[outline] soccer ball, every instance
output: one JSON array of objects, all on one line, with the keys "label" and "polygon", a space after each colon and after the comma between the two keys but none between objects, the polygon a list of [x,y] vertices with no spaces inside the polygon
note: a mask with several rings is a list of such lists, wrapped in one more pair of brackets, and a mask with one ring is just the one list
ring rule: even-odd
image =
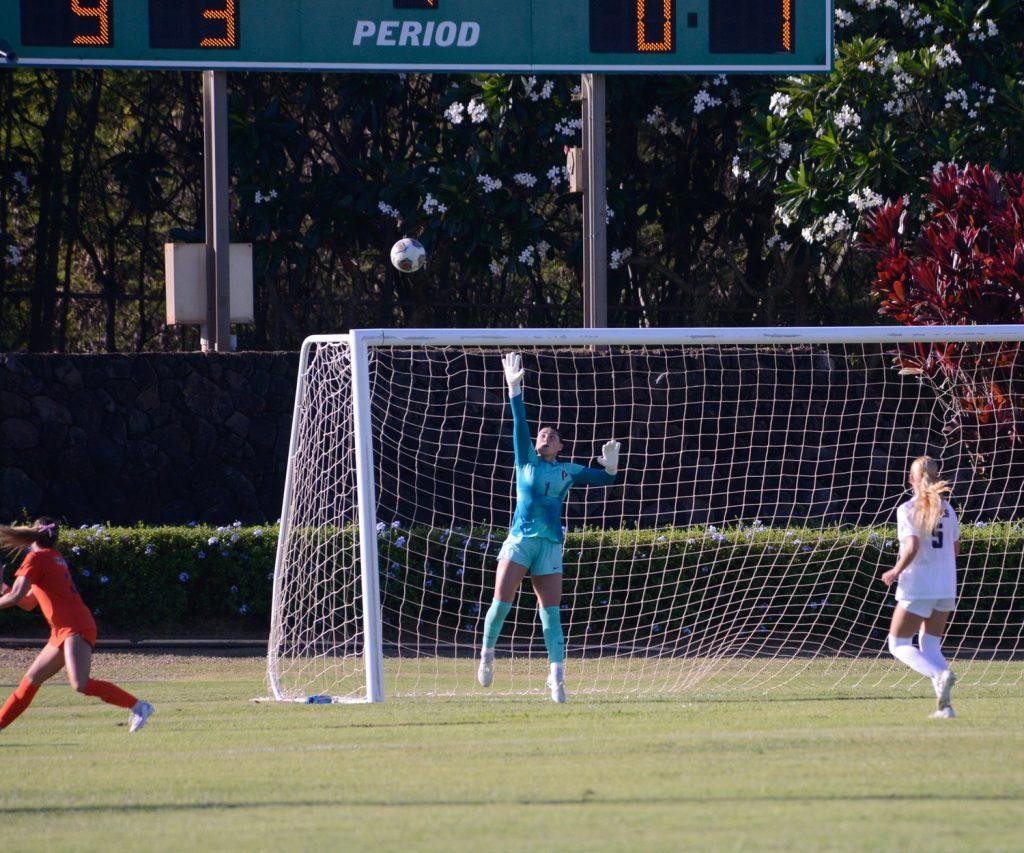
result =
[{"label": "soccer ball", "polygon": [[412,238],[405,237],[396,242],[391,250],[390,256],[392,264],[402,273],[410,273],[420,270],[426,263],[426,251],[420,242]]}]

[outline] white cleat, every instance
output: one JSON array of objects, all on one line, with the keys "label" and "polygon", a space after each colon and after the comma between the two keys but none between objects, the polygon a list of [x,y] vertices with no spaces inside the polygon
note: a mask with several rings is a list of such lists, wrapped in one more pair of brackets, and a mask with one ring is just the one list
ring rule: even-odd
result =
[{"label": "white cleat", "polygon": [[952,705],[946,705],[946,706],[935,711],[930,716],[930,718],[937,719],[952,719],[956,717]]},{"label": "white cleat", "polygon": [[552,701],[559,703],[566,703],[566,698],[565,687],[564,680],[558,680],[550,675],[547,680],[546,685],[549,690]]},{"label": "white cleat", "polygon": [[479,684],[484,687],[488,687],[492,684],[493,678],[493,670],[494,654],[493,651],[489,653],[482,653],[477,674]]},{"label": "white cleat", "polygon": [[154,712],[154,708],[150,703],[143,701],[139,701],[131,710],[130,714],[129,729],[129,733],[134,733],[143,727]]},{"label": "white cleat", "polygon": [[940,711],[951,706],[951,690],[956,681],[956,676],[951,670],[947,670],[936,677],[934,684],[937,700],[937,709]]}]

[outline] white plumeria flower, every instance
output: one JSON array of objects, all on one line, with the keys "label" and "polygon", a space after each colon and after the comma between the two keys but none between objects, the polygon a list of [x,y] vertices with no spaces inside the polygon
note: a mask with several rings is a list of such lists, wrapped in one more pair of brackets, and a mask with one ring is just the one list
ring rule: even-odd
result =
[{"label": "white plumeria flower", "polygon": [[613,270],[618,270],[633,253],[632,249],[628,247],[622,250],[612,250],[609,261],[609,268]]},{"label": "white plumeria flower", "polygon": [[773,114],[781,118],[785,118],[788,114],[789,108],[792,102],[791,96],[780,92],[775,92],[771,97],[769,107],[769,111]]},{"label": "white plumeria flower", "polygon": [[467,113],[473,124],[484,122],[488,116],[488,111],[486,106],[482,101],[477,98],[473,98],[469,103],[467,109]]},{"label": "white plumeria flower", "polygon": [[485,174],[477,175],[477,180],[482,186],[485,193],[489,193],[502,187],[502,183],[501,180]]},{"label": "white plumeria flower", "polygon": [[457,125],[463,122],[464,107],[460,102],[456,101],[451,103],[444,114],[450,123]]},{"label": "white plumeria flower", "polygon": [[854,128],[859,129],[861,125],[861,120],[858,114],[847,104],[842,107],[832,118],[838,130],[843,130],[847,128]]}]

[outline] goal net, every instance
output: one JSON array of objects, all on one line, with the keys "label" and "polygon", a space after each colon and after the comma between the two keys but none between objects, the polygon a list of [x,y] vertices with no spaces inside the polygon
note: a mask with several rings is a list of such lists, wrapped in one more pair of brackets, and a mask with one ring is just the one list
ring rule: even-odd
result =
[{"label": "goal net", "polygon": [[[888,657],[885,643],[894,600],[878,576],[896,560],[895,509],[909,494],[906,482],[909,461],[924,452],[939,459],[963,527],[958,602],[943,645],[963,683],[1018,684],[1024,613],[1021,511],[1024,465],[1018,410],[1024,392],[1019,327],[826,328],[822,329],[395,330],[308,339],[302,351],[275,578],[267,680],[276,698],[366,701],[396,695],[484,693],[474,679],[485,614],[493,597],[497,556],[516,502],[512,425],[501,360],[506,351],[521,352],[525,369],[524,400],[533,436],[542,425],[558,426],[566,445],[560,458],[590,465],[608,438],[623,442],[620,474],[612,487],[573,487],[566,501],[562,615],[569,694],[657,695],[776,688],[809,679],[837,689],[919,684],[917,675]],[[548,668],[536,599],[527,577],[499,638],[492,695],[541,692]]]}]

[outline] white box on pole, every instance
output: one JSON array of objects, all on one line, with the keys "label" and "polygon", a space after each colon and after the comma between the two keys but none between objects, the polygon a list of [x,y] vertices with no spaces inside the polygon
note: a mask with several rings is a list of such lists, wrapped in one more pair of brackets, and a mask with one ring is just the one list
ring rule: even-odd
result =
[{"label": "white box on pole", "polygon": [[[202,325],[206,323],[206,244],[166,243],[165,250],[166,302],[166,320],[169,325]],[[252,243],[232,243],[230,247],[230,323],[252,323],[254,316]]]}]

